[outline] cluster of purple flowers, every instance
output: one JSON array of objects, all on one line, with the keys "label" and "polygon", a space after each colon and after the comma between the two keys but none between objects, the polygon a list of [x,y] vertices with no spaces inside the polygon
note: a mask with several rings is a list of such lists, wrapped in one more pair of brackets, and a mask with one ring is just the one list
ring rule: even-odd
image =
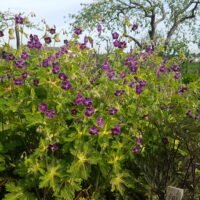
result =
[{"label": "cluster of purple flowers", "polygon": [[112,129],[111,127],[111,134],[114,136],[120,135],[121,131],[121,128],[119,124],[115,125]]},{"label": "cluster of purple flowers", "polygon": [[140,153],[142,149],[143,139],[141,137],[137,137],[135,143],[136,143],[134,147],[132,148],[132,152],[135,154],[139,154]]},{"label": "cluster of purple flowers", "polygon": [[29,47],[27,48],[34,49],[34,48],[37,49],[41,49],[42,45],[39,40],[38,36],[37,35],[33,35],[31,34],[29,39],[30,39],[28,42],[27,46]]},{"label": "cluster of purple flowers", "polygon": [[141,94],[143,92],[145,85],[146,87],[147,82],[144,80],[140,80],[136,86],[136,90],[135,90],[137,94]]},{"label": "cluster of purple flowers", "polygon": [[98,117],[96,120],[97,126],[93,126],[89,129],[89,133],[92,135],[97,135],[104,124],[104,119],[102,117]]},{"label": "cluster of purple flowers", "polygon": [[187,110],[186,116],[192,118],[196,119],[200,119],[200,114],[193,115],[192,111],[190,109],[188,112]]},{"label": "cluster of purple flowers", "polygon": [[114,107],[113,107],[109,109],[108,112],[110,115],[115,115],[118,111],[118,109]]},{"label": "cluster of purple flowers", "polygon": [[86,97],[82,96],[83,95],[79,92],[76,97],[74,101],[74,104],[77,105],[84,105],[86,109],[85,110],[84,115],[88,117],[93,115],[95,112],[95,108],[93,107],[93,103],[91,98]]},{"label": "cluster of purple flowers", "polygon": [[15,56],[11,53],[8,53],[6,56],[6,60],[9,61],[14,61],[15,60]]},{"label": "cluster of purple flowers", "polygon": [[17,15],[16,17],[15,15],[15,23],[18,24],[23,24],[24,20],[24,19],[21,15]]},{"label": "cluster of purple flowers", "polygon": [[76,27],[74,30],[74,32],[76,35],[80,35],[83,31],[81,27]]},{"label": "cluster of purple flowers", "polygon": [[119,75],[120,78],[125,78],[126,76],[126,72],[124,71],[122,71]]},{"label": "cluster of purple flowers", "polygon": [[174,72],[174,77],[175,79],[179,79],[181,77],[180,68],[178,65],[174,65],[171,67],[171,71]]},{"label": "cluster of purple flowers", "polygon": [[53,109],[48,109],[48,105],[45,103],[40,103],[38,107],[38,109],[41,113],[45,114],[46,117],[50,119],[54,118],[56,115],[56,111]]},{"label": "cluster of purple flowers", "polygon": [[21,69],[26,67],[26,61],[23,59],[19,59],[15,61],[15,64],[17,68]]},{"label": "cluster of purple flowers", "polygon": [[66,91],[71,89],[72,87],[71,83],[68,79],[67,75],[65,73],[61,72],[60,71],[60,64],[57,62],[53,63],[52,64],[52,73],[54,74],[58,74],[58,78],[62,81],[62,86],[60,87],[64,90],[66,90]]},{"label": "cluster of purple flowers", "polygon": [[125,41],[115,40],[113,43],[115,47],[122,49],[126,48],[127,47],[127,43]]},{"label": "cluster of purple flowers", "polygon": [[24,81],[23,80],[22,78],[15,78],[14,80],[14,84],[18,86],[22,85]]},{"label": "cluster of purple flowers", "polygon": [[125,90],[116,90],[114,94],[116,95],[114,96],[120,96],[124,94],[125,92]]},{"label": "cluster of purple flowers", "polygon": [[136,58],[131,56],[129,57],[125,60],[124,65],[128,66],[128,67],[130,71],[130,72],[135,73],[139,70],[138,69],[137,65],[138,63]]},{"label": "cluster of purple flowers", "polygon": [[117,32],[113,32],[112,35],[112,37],[114,41],[113,40],[113,45],[118,48],[122,48],[120,49],[126,48],[127,45],[125,41],[120,41],[119,38],[119,34]]},{"label": "cluster of purple flowers", "polygon": [[103,71],[104,70],[105,71],[107,76],[110,80],[114,80],[115,76],[115,72],[111,67],[109,62],[107,61],[105,61],[101,66]]},{"label": "cluster of purple flowers", "polygon": [[178,94],[182,94],[188,90],[188,88],[186,87],[181,87],[177,92]]},{"label": "cluster of purple flowers", "polygon": [[175,79],[179,79],[181,76],[180,67],[178,65],[174,65],[170,68],[168,68],[164,65],[162,65],[162,67],[161,65],[157,71],[157,76],[160,77],[160,74],[165,74],[169,72],[173,72],[174,73],[174,77]]},{"label": "cluster of purple flowers", "polygon": [[135,88],[135,91],[138,95],[142,93],[143,92],[145,87],[147,84],[148,83],[144,80],[140,80],[136,77],[135,76],[135,81],[133,81],[128,85],[132,88],[136,87]]},{"label": "cluster of purple flowers", "polygon": [[102,117],[98,117],[96,120],[97,124],[97,126],[93,126],[89,129],[89,133],[92,135],[97,135],[99,133],[100,129],[104,124],[104,119]]}]

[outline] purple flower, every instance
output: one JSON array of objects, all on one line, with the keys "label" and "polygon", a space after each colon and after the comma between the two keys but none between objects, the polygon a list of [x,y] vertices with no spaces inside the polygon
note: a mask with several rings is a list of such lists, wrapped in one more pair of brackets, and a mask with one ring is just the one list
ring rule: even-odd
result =
[{"label": "purple flower", "polygon": [[76,97],[74,103],[77,105],[82,105],[84,101],[84,97],[82,96],[80,92],[79,92]]},{"label": "purple flower", "polygon": [[33,85],[37,87],[39,84],[39,80],[38,79],[34,79],[33,81]]},{"label": "purple flower", "polygon": [[115,125],[115,127],[113,128],[111,128],[111,134],[114,135],[120,135],[121,131],[121,129],[120,125]]},{"label": "purple flower", "polygon": [[62,82],[62,89],[66,90],[70,90],[72,87],[71,83],[70,82],[66,80],[67,81]]},{"label": "purple flower", "polygon": [[162,72],[163,73],[168,71],[166,67],[164,66],[160,66],[159,71],[160,72]]},{"label": "purple flower", "polygon": [[200,114],[196,114],[195,119],[200,119]]},{"label": "purple flower", "polygon": [[59,149],[59,144],[57,143],[53,143],[55,144],[49,144],[48,146],[48,150],[52,152],[58,151]]},{"label": "purple flower", "polygon": [[181,87],[178,91],[178,92],[176,93],[181,94],[188,90],[188,88],[186,87]]},{"label": "purple flower", "polygon": [[50,63],[49,59],[44,59],[42,62],[42,66],[44,67],[48,67],[50,64]]},{"label": "purple flower", "polygon": [[139,85],[136,85],[136,90],[135,90],[138,95],[142,93],[143,91],[143,86]]},{"label": "purple flower", "polygon": [[134,88],[136,83],[133,81],[129,84],[129,87]]},{"label": "purple flower", "polygon": [[119,40],[115,40],[113,43],[114,47],[118,47],[119,49],[120,45],[120,41]]},{"label": "purple flower", "polygon": [[110,70],[110,65],[108,61],[106,61],[102,64],[101,68],[102,66],[102,69],[106,71],[106,70]]},{"label": "purple flower", "polygon": [[36,35],[32,35],[31,33],[30,37],[30,41],[29,39],[27,46],[29,47],[27,48],[34,49],[32,48],[41,49],[42,45],[39,40],[38,36]]},{"label": "purple flower", "polygon": [[113,70],[108,70],[107,73],[107,77],[112,80],[115,76],[115,71]]},{"label": "purple flower", "polygon": [[96,110],[92,107],[87,107],[84,114],[86,115],[84,116],[88,116],[88,117],[93,115],[95,111]]},{"label": "purple flower", "polygon": [[97,26],[97,30],[100,34],[102,31],[102,27],[99,23]]},{"label": "purple flower", "polygon": [[104,123],[104,119],[101,117],[100,117],[96,119],[96,121],[98,125],[98,127],[102,127]]},{"label": "purple flower", "polygon": [[34,44],[34,48],[39,49],[41,49],[42,45],[40,42],[35,42]]},{"label": "purple flower", "polygon": [[113,32],[112,34],[112,38],[115,40],[117,40],[119,36],[120,35],[116,32]]},{"label": "purple flower", "polygon": [[120,95],[124,94],[125,90],[116,90],[114,94],[116,95],[114,96],[122,96]]},{"label": "purple flower", "polygon": [[136,64],[136,62],[133,57],[129,57],[124,61],[124,65],[129,66],[132,64]]},{"label": "purple flower", "polygon": [[3,31],[0,31],[0,37],[3,37],[4,35]]},{"label": "purple flower", "polygon": [[20,59],[16,61],[15,62],[16,67],[22,69],[20,68],[25,68],[26,67],[26,63],[25,60],[21,59]]},{"label": "purple flower", "polygon": [[115,115],[118,111],[118,109],[117,109],[113,107],[114,108],[110,108],[108,111],[109,114],[111,115]]},{"label": "purple flower", "polygon": [[28,72],[23,72],[21,75],[23,79],[26,79],[28,76]]},{"label": "purple flower", "polygon": [[80,27],[76,27],[74,31],[74,32],[76,35],[80,35],[82,33],[82,29]]},{"label": "purple flower", "polygon": [[45,112],[45,116],[50,119],[53,119],[55,116],[56,115],[56,111],[52,109],[50,110],[46,110]]},{"label": "purple flower", "polygon": [[126,48],[127,46],[126,42],[125,41],[121,41],[118,47],[119,48]]},{"label": "purple flower", "polygon": [[21,57],[21,59],[26,60],[27,60],[29,56],[28,52],[22,52]]},{"label": "purple flower", "polygon": [[45,37],[44,39],[46,44],[50,44],[52,40],[51,39],[50,37]]},{"label": "purple flower", "polygon": [[67,76],[63,73],[59,73],[58,77],[60,78],[58,79],[65,80],[63,81],[67,80]]},{"label": "purple flower", "polygon": [[20,85],[24,84],[23,83],[23,80],[21,78],[17,78],[15,79],[14,80],[14,84],[19,86]]},{"label": "purple flower", "polygon": [[191,117],[193,117],[192,112],[190,109],[188,112],[187,110],[186,116],[193,118]]},{"label": "purple flower", "polygon": [[134,31],[138,29],[138,25],[139,24],[135,23],[132,25],[132,30]]},{"label": "purple flower", "polygon": [[6,60],[9,61],[11,61],[15,60],[15,56],[12,54],[7,54],[6,56]]},{"label": "purple flower", "polygon": [[53,66],[52,69],[52,73],[54,74],[58,74],[60,71],[60,65],[57,61],[56,63],[53,63],[52,66]]},{"label": "purple flower", "polygon": [[147,84],[148,83],[144,80],[140,80],[139,83],[140,86],[146,86]]},{"label": "purple flower", "polygon": [[80,46],[81,51],[82,50],[86,48],[86,44],[85,43],[81,43]]},{"label": "purple flower", "polygon": [[126,72],[121,72],[120,74],[120,78],[125,78],[126,76]]},{"label": "purple flower", "polygon": [[136,144],[138,145],[142,145],[143,141],[143,139],[141,138],[136,138]]},{"label": "purple flower", "polygon": [[23,16],[22,18],[19,14],[18,16],[15,16],[15,23],[18,24],[23,24],[24,18],[23,20]]},{"label": "purple flower", "polygon": [[45,113],[47,111],[48,107],[46,103],[40,103],[38,107],[38,110],[43,113]]},{"label": "purple flower", "polygon": [[89,133],[92,135],[97,135],[99,132],[99,128],[97,126],[93,126],[89,129]]},{"label": "purple flower", "polygon": [[151,47],[147,47],[145,50],[146,53],[148,54],[152,54],[153,52],[153,48]]},{"label": "purple flower", "polygon": [[181,77],[181,73],[180,72],[176,72],[174,76],[175,79],[179,79]]},{"label": "purple flower", "polygon": [[55,28],[50,28],[49,31],[51,34],[55,34],[56,30]]},{"label": "purple flower", "polygon": [[180,71],[180,67],[177,65],[173,65],[171,68],[171,70],[175,72],[179,72]]},{"label": "purple flower", "polygon": [[64,43],[67,47],[69,45],[69,41],[66,39],[65,38]]},{"label": "purple flower", "polygon": [[138,67],[134,64],[130,64],[129,66],[129,70],[134,73],[136,73],[138,69]]},{"label": "purple flower", "polygon": [[88,107],[89,106],[93,105],[92,104],[92,99],[90,98],[85,97],[83,100],[83,104]]},{"label": "purple flower", "polygon": [[56,66],[58,67],[53,67],[52,70],[53,75],[54,74],[58,74],[60,71],[60,67]]},{"label": "purple flower", "polygon": [[136,146],[132,148],[132,152],[135,154],[139,154],[141,151],[141,147],[140,146]]}]

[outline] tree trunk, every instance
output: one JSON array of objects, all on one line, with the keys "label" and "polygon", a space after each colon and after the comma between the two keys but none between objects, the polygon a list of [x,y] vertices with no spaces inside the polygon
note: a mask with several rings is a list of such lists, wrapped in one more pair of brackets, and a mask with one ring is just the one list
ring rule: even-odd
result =
[{"label": "tree trunk", "polygon": [[15,28],[16,40],[16,46],[18,50],[20,47],[20,39],[19,28],[18,24],[15,24]]}]

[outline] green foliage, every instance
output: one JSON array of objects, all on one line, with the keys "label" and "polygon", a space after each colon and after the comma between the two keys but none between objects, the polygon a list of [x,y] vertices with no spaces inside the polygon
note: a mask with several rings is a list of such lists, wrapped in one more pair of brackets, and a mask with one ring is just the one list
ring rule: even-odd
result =
[{"label": "green foliage", "polygon": [[[200,123],[198,118],[200,102],[200,88],[199,79],[186,85],[181,79],[175,79],[172,66],[182,64],[183,60],[181,56],[167,60],[165,64],[166,71],[161,74],[160,68],[163,64],[163,58],[160,54],[160,50],[151,52],[141,52],[137,51],[127,54],[121,49],[117,49],[113,53],[99,59],[93,49],[86,48],[81,50],[77,38],[73,38],[69,43],[68,51],[51,61],[47,67],[42,66],[42,62],[47,58],[63,50],[54,50],[50,51],[23,48],[16,51],[7,48],[18,59],[23,51],[28,51],[27,68],[19,69],[14,61],[1,61],[0,76],[10,73],[10,77],[0,83],[0,174],[3,198],[7,200],[18,199],[30,200],[35,199],[54,199],[58,200],[87,199],[101,200],[106,199],[151,199],[155,197],[164,198],[166,187],[171,184],[185,188],[189,195],[198,195],[199,187],[199,171],[192,167],[200,161],[199,137]],[[52,73],[52,62],[60,64],[61,71],[67,76],[72,88],[66,90],[62,88],[64,82],[59,78],[58,74]],[[115,73],[114,77],[108,77],[110,71],[102,70],[102,65],[107,60]],[[29,75],[24,81],[20,86],[15,83],[16,78],[21,76],[24,71],[28,71]],[[137,72],[132,72],[126,65],[127,59],[137,66]],[[47,111],[40,107],[42,103],[48,106],[48,111],[55,111],[51,117]],[[77,103],[77,97],[80,93],[84,98],[84,103]],[[95,112],[87,116],[86,112],[93,105]],[[117,109],[117,113],[109,115],[109,110],[113,107]],[[105,123],[99,126],[97,120],[101,116]],[[94,126],[100,131],[95,134],[90,130]],[[144,84],[141,92],[135,88],[140,84]],[[121,72],[126,72],[126,77],[120,78]],[[37,86],[32,81],[36,79],[40,80]],[[118,90],[123,91],[122,95],[115,95]],[[86,105],[86,97],[93,100]],[[185,92],[180,92],[180,88],[187,88]],[[191,116],[186,113],[191,110]]]}]

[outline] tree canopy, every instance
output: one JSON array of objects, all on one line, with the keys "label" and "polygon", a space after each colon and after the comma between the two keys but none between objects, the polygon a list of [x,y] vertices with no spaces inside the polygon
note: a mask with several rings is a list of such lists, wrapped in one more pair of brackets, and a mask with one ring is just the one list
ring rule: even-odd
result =
[{"label": "tree canopy", "polygon": [[[199,25],[198,18],[200,18],[200,0],[96,0],[92,3],[88,4],[83,4],[82,10],[76,15],[72,15],[73,21],[74,26],[80,25],[84,28],[89,29],[93,29],[99,24],[103,26],[105,31],[112,30],[116,30],[122,33],[124,37],[128,38],[133,41],[138,47],[142,48],[144,39],[154,46],[156,46],[162,39],[162,43],[166,46],[168,46],[173,38],[174,37],[178,38],[182,40],[187,38],[191,41],[197,41],[197,33],[199,29]],[[186,37],[185,31],[189,32],[188,33],[188,37]]]}]

